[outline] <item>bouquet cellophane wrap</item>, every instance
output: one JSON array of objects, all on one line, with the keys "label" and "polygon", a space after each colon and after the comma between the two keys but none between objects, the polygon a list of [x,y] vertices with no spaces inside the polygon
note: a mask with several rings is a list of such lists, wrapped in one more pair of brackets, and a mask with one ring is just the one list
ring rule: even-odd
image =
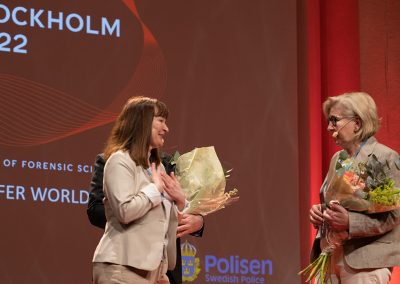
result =
[{"label": "bouquet cellophane wrap", "polygon": [[377,213],[389,211],[396,209],[400,207],[400,202],[399,195],[395,196],[398,201],[392,205],[386,205],[378,204],[368,199],[368,190],[363,179],[357,175],[354,171],[350,170],[339,176],[336,172],[328,185],[325,195],[325,200],[327,204],[332,201],[337,201],[344,207],[349,210],[353,211],[369,213]]},{"label": "bouquet cellophane wrap", "polygon": [[176,162],[176,168],[175,170],[176,176],[185,194],[186,198],[189,202],[189,206],[185,208],[184,213],[199,214],[204,216],[225,207],[225,205],[229,204],[236,191],[225,193],[226,181],[224,171],[213,146],[208,147],[196,148],[190,152],[181,155]]}]

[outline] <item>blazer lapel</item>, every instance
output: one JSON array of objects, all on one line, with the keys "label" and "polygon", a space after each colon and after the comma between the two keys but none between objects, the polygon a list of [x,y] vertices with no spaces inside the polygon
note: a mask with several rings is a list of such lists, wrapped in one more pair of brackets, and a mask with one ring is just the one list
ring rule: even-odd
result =
[{"label": "blazer lapel", "polygon": [[370,154],[374,153],[375,148],[378,143],[375,137],[370,137],[361,148],[359,153],[354,160],[354,165],[358,165],[359,162],[366,163],[370,158]]}]

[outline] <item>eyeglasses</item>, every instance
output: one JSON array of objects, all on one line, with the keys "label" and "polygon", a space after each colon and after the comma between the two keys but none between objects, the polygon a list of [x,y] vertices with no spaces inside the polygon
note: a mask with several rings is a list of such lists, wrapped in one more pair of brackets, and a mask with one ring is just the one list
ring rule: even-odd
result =
[{"label": "eyeglasses", "polygon": [[349,116],[339,117],[332,115],[333,116],[329,116],[327,120],[328,126],[331,122],[333,124],[331,125],[335,127],[337,126],[337,122],[343,119],[355,118],[353,117],[355,116]]}]

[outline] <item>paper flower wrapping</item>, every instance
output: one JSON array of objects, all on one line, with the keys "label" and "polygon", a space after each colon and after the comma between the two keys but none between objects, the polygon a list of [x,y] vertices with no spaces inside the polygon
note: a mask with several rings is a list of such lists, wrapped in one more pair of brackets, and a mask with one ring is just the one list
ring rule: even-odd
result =
[{"label": "paper flower wrapping", "polygon": [[235,201],[240,197],[233,197],[239,192],[235,189],[229,192],[225,192],[226,184],[226,176],[213,146],[207,147],[197,148],[180,156],[176,162],[175,174],[184,192],[186,197],[189,202],[189,206],[185,208],[184,213],[197,214],[204,216],[221,209]]}]

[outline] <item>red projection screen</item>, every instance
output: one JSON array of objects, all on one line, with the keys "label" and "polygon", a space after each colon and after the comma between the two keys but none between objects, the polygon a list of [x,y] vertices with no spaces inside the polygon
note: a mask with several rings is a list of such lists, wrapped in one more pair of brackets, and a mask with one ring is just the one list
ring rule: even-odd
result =
[{"label": "red projection screen", "polygon": [[1,105],[0,158],[0,213],[3,218],[0,251],[0,283],[91,283],[91,259],[102,232],[90,224],[86,215],[89,185],[94,158],[103,148],[113,122],[127,98],[134,95],[146,95],[161,99],[168,105],[171,114],[168,123],[170,131],[163,151],[172,153],[177,150],[182,153],[197,147],[213,145],[224,167],[234,168],[227,189],[238,188],[241,197],[238,203],[206,217],[203,238],[186,237],[181,241],[188,244],[181,254],[196,262],[184,279],[184,283],[301,283],[297,273],[300,269],[300,252],[298,216],[297,77],[297,40],[296,1],[221,1],[145,0],[83,1],[19,1],[0,1],[0,101]]}]

